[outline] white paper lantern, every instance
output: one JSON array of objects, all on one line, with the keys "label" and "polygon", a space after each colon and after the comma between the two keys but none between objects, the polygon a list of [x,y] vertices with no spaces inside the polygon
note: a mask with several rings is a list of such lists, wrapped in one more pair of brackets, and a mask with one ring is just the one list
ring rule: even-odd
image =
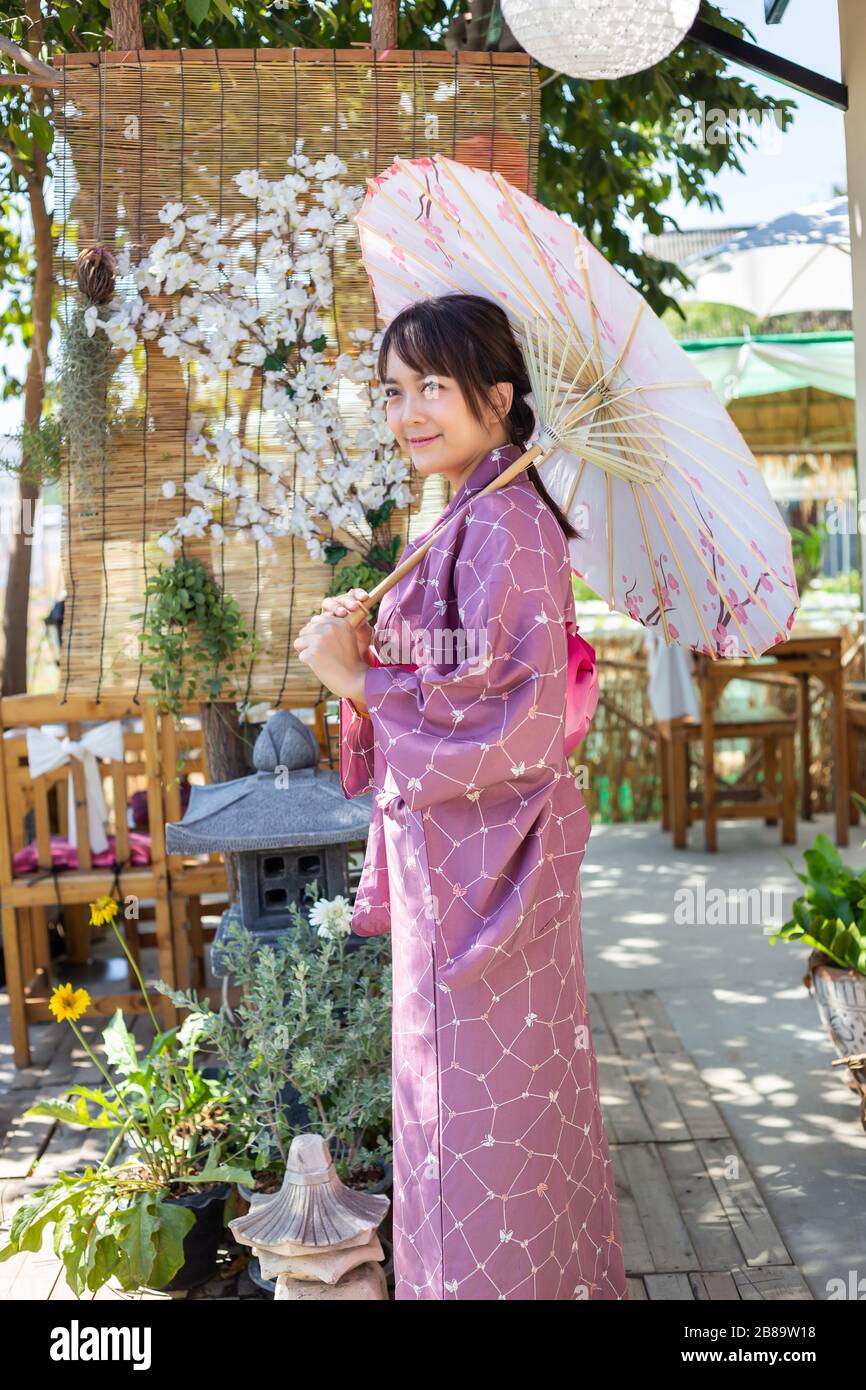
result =
[{"label": "white paper lantern", "polygon": [[693,23],[699,7],[699,0],[501,0],[502,15],[520,45],[536,60],[555,71],[578,78],[614,78],[644,70],[663,59],[678,46]]}]

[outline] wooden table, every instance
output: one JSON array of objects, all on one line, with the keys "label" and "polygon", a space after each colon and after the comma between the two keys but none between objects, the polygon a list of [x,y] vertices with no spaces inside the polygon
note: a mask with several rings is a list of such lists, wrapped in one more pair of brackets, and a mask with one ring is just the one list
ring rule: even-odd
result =
[{"label": "wooden table", "polygon": [[801,756],[800,813],[804,820],[812,820],[810,760],[810,677],[816,677],[828,690],[832,699],[832,722],[835,769],[834,783],[835,791],[836,841],[839,846],[849,845],[849,770],[842,647],[842,634],[826,633],[796,624],[789,640],[772,648],[760,660],[734,659],[714,662],[714,684],[718,693],[732,679],[765,680],[772,671],[793,676],[798,682],[798,714]]}]

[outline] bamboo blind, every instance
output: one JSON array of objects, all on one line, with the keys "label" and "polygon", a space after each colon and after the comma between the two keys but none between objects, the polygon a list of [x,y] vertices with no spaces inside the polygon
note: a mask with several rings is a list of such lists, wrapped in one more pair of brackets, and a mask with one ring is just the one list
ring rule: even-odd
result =
[{"label": "bamboo blind", "polygon": [[[523,54],[392,51],[375,63],[369,50],[207,50],[72,53],[55,59],[63,79],[57,118],[56,282],[65,323],[80,298],[75,279],[75,257],[88,246],[128,244],[135,263],[167,229],[156,217],[164,202],[203,199],[221,219],[255,207],[239,194],[233,175],[255,166],[268,178],[281,177],[298,139],[313,160],[334,152],[348,165],[347,182],[361,185],[396,159],[440,152],[468,164],[494,169],[531,194],[535,189],[539,116],[537,67]],[[193,505],[183,492],[183,480],[198,468],[185,443],[192,414],[204,414],[210,425],[229,428],[265,460],[279,447],[256,408],[260,384],[254,379],[249,393],[202,387],[189,370],[152,341],[138,346],[112,380],[123,402],[122,427],[113,430],[104,479],[89,498],[78,496],[68,468],[65,479],[63,558],[67,595],[61,675],[62,696],[150,690],[132,614],[142,608],[146,580],[166,558],[155,542],[182,508]],[[315,704],[326,692],[291,646],[299,629],[319,607],[332,575],[330,566],[312,561],[302,538],[275,539],[273,549],[231,538],[227,541],[186,539],[183,553],[200,558],[235,598],[264,646],[236,695],[291,706]],[[346,329],[377,326],[370,287],[352,227],[335,259],[332,351],[347,347]],[[404,541],[430,526],[448,498],[443,479],[414,479],[412,504],[392,521]],[[177,484],[174,500],[161,495],[166,479]]]}]

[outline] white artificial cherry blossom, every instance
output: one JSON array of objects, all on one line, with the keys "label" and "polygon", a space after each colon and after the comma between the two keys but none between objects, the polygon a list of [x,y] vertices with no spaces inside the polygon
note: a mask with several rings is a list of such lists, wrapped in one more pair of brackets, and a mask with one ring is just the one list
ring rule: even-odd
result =
[{"label": "white artificial cherry blossom", "polygon": [[[181,487],[190,506],[157,540],[162,549],[174,556],[184,536],[251,538],[268,548],[277,536],[301,537],[313,559],[324,560],[331,528],[341,528],[364,549],[368,541],[367,513],[390,502],[398,509],[409,503],[408,468],[387,425],[384,396],[374,379],[378,336],[365,327],[350,332],[353,349],[328,360],[326,337],[333,308],[333,261],[355,229],[349,220],[360,205],[363,189],[345,184],[346,165],[334,154],[314,162],[299,150],[287,160],[288,174],[272,181],[253,168],[234,175],[238,193],[252,205],[219,223],[206,204],[199,211],[182,202],[166,202],[157,215],[166,230],[136,266],[125,247],[118,253],[117,280],[130,282],[131,294],[113,301],[105,318],[89,308],[84,317],[89,334],[102,329],[116,348],[130,353],[142,339],[155,340],[162,353],[187,367],[191,381],[213,400],[218,420],[201,411],[190,417],[186,448],[196,463]],[[224,422],[224,386],[247,391],[260,380],[261,431],[277,449],[263,457]],[[341,403],[343,392],[360,397],[351,416]],[[161,494],[168,499],[178,494],[177,484],[167,480]],[[174,299],[168,310],[149,301],[154,297]]]}]

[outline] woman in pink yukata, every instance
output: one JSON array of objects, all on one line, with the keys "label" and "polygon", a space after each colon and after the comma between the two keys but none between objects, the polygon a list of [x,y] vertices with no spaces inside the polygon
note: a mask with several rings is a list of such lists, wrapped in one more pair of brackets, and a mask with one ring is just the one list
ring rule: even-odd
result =
[{"label": "woman in pink yukata", "polygon": [[421,475],[442,474],[452,486],[452,498],[432,528],[407,546],[403,559],[445,520],[452,520],[418,564],[383,596],[375,628],[350,626],[346,614],[369,596],[361,588],[327,600],[294,642],[299,656],[340,700],[340,780],[346,796],[375,793],[364,868],[354,906],[353,929],[364,936],[391,931],[393,951],[394,1294],[398,1300],[625,1300],[627,1293],[613,1173],[600,1105],[597,1067],[588,1014],[580,920],[579,871],[590,829],[588,812],[565,753],[565,701],[575,699],[582,731],[589,724],[598,695],[594,654],[590,646],[568,692],[567,630],[576,627],[569,540],[579,539],[531,467],[486,498],[476,495],[523,452],[535,426],[523,356],[502,308],[480,296],[453,294],[411,305],[394,318],[383,336],[378,364],[391,429]]}]

